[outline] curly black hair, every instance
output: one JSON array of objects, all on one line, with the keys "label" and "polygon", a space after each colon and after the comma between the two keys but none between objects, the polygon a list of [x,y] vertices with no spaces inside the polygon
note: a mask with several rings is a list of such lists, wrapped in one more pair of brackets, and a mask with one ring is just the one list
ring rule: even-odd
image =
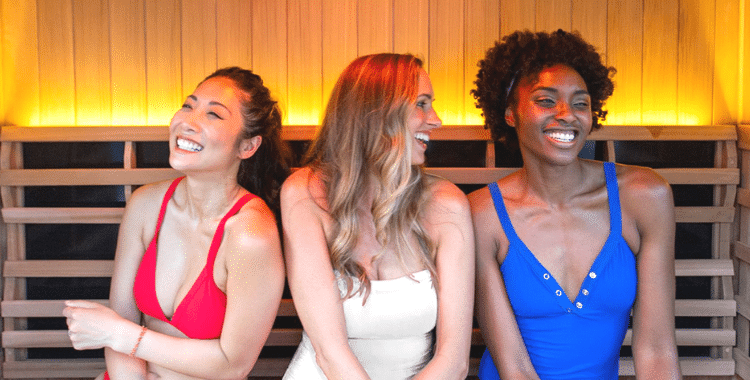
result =
[{"label": "curly black hair", "polygon": [[586,83],[591,99],[591,107],[593,118],[593,129],[599,128],[607,113],[603,108],[606,99],[613,94],[614,86],[612,78],[616,71],[613,67],[608,67],[603,64],[600,56],[592,45],[583,40],[577,32],[567,32],[560,29],[551,33],[542,32],[518,31],[504,37],[488,50],[485,57],[478,64],[480,68],[475,83],[477,88],[470,92],[476,100],[476,108],[481,108],[485,121],[485,127],[490,129],[493,140],[505,142],[512,150],[517,146],[517,137],[515,129],[507,125],[505,118],[505,111],[508,106],[515,106],[517,102],[515,90],[521,78],[536,77],[543,69],[559,64],[564,64],[576,70]]}]

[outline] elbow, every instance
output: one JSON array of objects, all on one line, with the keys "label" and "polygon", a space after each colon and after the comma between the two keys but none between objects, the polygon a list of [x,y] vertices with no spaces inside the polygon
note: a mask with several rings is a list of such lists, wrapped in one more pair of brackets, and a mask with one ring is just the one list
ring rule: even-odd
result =
[{"label": "elbow", "polygon": [[222,371],[217,372],[216,377],[217,380],[231,380],[246,379],[250,373],[255,362],[249,364],[244,362],[243,365],[229,365]]}]

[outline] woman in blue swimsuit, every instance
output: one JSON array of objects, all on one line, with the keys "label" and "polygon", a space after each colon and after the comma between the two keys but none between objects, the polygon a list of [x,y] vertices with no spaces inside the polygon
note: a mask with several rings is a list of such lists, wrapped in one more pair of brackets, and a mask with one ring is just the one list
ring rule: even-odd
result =
[{"label": "woman in blue swimsuit", "polygon": [[495,140],[516,143],[523,159],[523,168],[470,195],[476,235],[477,268],[476,313],[487,347],[479,368],[479,379],[618,379],[619,353],[632,309],[632,346],[637,378],[680,379],[674,335],[674,207],[670,186],[652,169],[586,160],[578,157],[588,135],[607,114],[601,107],[613,91],[613,68],[604,66],[597,51],[577,35],[559,30],[553,33],[515,32],[495,45],[481,62],[474,95]]}]

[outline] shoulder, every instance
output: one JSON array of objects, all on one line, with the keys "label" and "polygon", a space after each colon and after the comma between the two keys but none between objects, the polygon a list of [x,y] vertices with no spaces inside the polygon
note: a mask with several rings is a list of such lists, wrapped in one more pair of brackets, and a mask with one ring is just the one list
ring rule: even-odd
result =
[{"label": "shoulder", "polygon": [[314,204],[316,208],[325,203],[325,185],[320,174],[309,167],[303,167],[292,173],[285,181],[282,185],[281,190],[280,197],[282,212],[288,211],[301,203],[310,205]]},{"label": "shoulder", "polygon": [[672,193],[671,188],[667,181],[654,170],[650,168],[637,166],[616,164],[616,170],[621,201],[634,200],[640,200],[640,202],[655,202],[659,203],[664,202],[672,203]]},{"label": "shoulder", "polygon": [[273,213],[263,200],[258,197],[254,197],[243,206],[237,214],[228,219],[225,226],[226,236],[228,238],[230,246],[237,249],[237,252],[265,252],[279,244],[279,239],[277,223]]},{"label": "shoulder", "polygon": [[452,213],[463,213],[468,214],[470,209],[469,203],[465,194],[456,185],[445,179],[433,176],[428,176],[427,181],[427,204],[426,206],[428,211],[446,211]]}]

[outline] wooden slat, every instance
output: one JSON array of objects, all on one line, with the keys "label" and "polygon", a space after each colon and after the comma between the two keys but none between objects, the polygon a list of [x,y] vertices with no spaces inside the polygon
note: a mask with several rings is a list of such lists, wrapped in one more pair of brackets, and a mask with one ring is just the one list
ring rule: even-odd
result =
[{"label": "wooden slat", "polygon": [[[464,91],[463,95],[464,111],[464,124],[482,124],[483,120],[480,109],[475,106],[475,100],[473,96],[469,95],[469,91],[475,88],[474,82],[478,71],[478,61],[484,58],[487,50],[500,38],[500,1],[496,0],[491,1],[485,0],[465,0],[465,6],[464,29],[465,33],[464,48]],[[439,108],[443,108],[442,102],[438,102]]]},{"label": "wooden slat", "polygon": [[616,67],[617,71],[616,79],[617,83],[617,89],[607,102],[607,108],[618,112],[610,112],[607,116],[607,122],[611,124],[625,124],[638,125],[642,124],[641,111],[643,59],[643,0],[610,0],[608,3],[606,64]]},{"label": "wooden slat", "polygon": [[[270,90],[272,95],[278,100],[284,110],[292,110],[287,100],[287,90],[288,80],[287,71],[288,65],[287,50],[288,46],[287,29],[287,1],[252,1],[252,19],[246,21],[252,24],[252,70],[263,78],[264,84]],[[284,112],[284,118],[288,117],[288,112]]]},{"label": "wooden slat", "polygon": [[[735,345],[736,338],[736,334],[735,330],[727,329],[675,329],[676,346],[731,346]],[[632,343],[632,329],[629,329],[627,332],[622,345],[630,346]]]},{"label": "wooden slat", "polygon": [[[148,109],[146,79],[145,12],[144,0],[109,0],[111,44],[110,48],[112,95],[111,93],[112,103],[118,105],[112,108],[112,122],[116,125],[122,125],[128,123],[146,124]],[[119,17],[122,15],[128,15],[128,17]]]},{"label": "wooden slat", "polygon": [[549,0],[536,2],[535,21],[537,31],[541,31],[552,32],[558,29],[570,30],[572,21],[572,8],[570,0]]},{"label": "wooden slat", "polygon": [[[429,13],[430,0],[393,0],[393,25],[394,53],[409,53],[417,56],[424,60],[425,68],[429,69],[429,26],[430,22]],[[477,29],[481,28],[481,24],[477,24]],[[354,34],[356,38],[356,32]]]},{"label": "wooden slat", "polygon": [[740,176],[739,168],[733,168],[668,168],[654,170],[672,185],[678,184],[683,185],[726,185],[739,184]]},{"label": "wooden slat", "polygon": [[[2,20],[3,46],[3,63],[2,68],[3,86],[2,90],[6,108],[2,110],[4,115],[4,124],[33,125],[39,125],[40,102],[39,47],[37,9],[37,1],[2,0],[0,16]],[[13,107],[7,107],[12,98]]]},{"label": "wooden slat", "polygon": [[112,276],[113,260],[25,260],[23,261],[5,261],[3,267],[3,276],[7,278],[10,277],[108,277]]},{"label": "wooden slat", "polygon": [[[727,0],[716,1],[714,21],[716,29],[711,42],[714,47],[713,93],[712,97],[713,101],[712,123],[716,124],[736,122],[739,118],[738,102],[729,99],[741,99],[739,86],[741,72],[736,69],[740,60],[740,41],[742,40],[740,28],[740,2]],[[742,19],[743,24],[748,22]]]},{"label": "wooden slat", "polygon": [[252,18],[251,2],[240,0],[221,0],[216,2],[216,8],[217,20],[221,20],[216,25],[216,37],[217,67],[239,66],[244,68],[248,68],[252,67],[252,42],[251,23],[247,21]]},{"label": "wooden slat", "polygon": [[189,32],[189,37],[184,34],[180,41],[181,55],[173,58],[182,60],[181,84],[183,97],[191,94],[199,82],[217,69],[216,32],[217,34],[216,0],[181,0],[179,16],[180,22],[180,29],[184,33]]},{"label": "wooden slat", "polygon": [[599,53],[606,53],[607,49],[607,27],[606,23],[601,21],[607,19],[607,7],[600,6],[602,3],[598,0],[577,0],[572,2],[571,26],[572,30],[578,31],[584,39],[595,47]]},{"label": "wooden slat", "polygon": [[706,125],[665,125],[661,126],[657,125],[635,125],[627,126],[607,125],[598,130],[592,132],[589,136],[589,140],[601,141],[605,140],[626,141],[700,141],[737,140],[737,134],[736,127],[732,125],[718,125],[714,126]]},{"label": "wooden slat", "polygon": [[323,90],[321,78],[323,60],[322,55],[322,0],[289,0],[287,9],[288,15],[288,46],[287,50],[288,68],[288,76],[287,97],[290,108],[287,119],[290,124],[319,124],[323,108]]},{"label": "wooden slat", "polygon": [[677,68],[677,52],[678,18],[679,0],[644,0],[643,27],[644,32],[643,49],[643,77],[642,122],[656,124],[675,124],[677,120],[677,89],[678,85]]},{"label": "wooden slat", "polygon": [[38,1],[37,6],[39,49],[39,68],[40,124],[45,125],[67,125],[75,123],[75,108],[76,82],[75,78],[73,28],[72,2],[64,1]]},{"label": "wooden slat", "polygon": [[733,357],[736,362],[736,374],[740,376],[742,379],[746,379],[750,378],[750,358],[746,352],[739,348],[735,347],[733,350]]},{"label": "wooden slat", "polygon": [[[357,57],[357,0],[322,0],[322,36],[323,40],[322,47],[322,76],[324,104],[326,103],[340,74],[350,61]],[[412,2],[411,6],[421,7],[421,2],[415,6]],[[423,33],[427,33],[426,26]],[[283,132],[287,130],[285,125]]]},{"label": "wooden slat", "polygon": [[734,219],[734,207],[675,207],[675,218],[677,223],[731,223]]},{"label": "wooden slat", "polygon": [[680,84],[677,89],[678,124],[707,124],[712,122],[713,86],[713,75],[706,73],[713,73],[714,65],[715,4],[716,0],[680,0],[678,26],[678,76]]},{"label": "wooden slat", "polygon": [[440,118],[447,124],[463,124],[465,100],[469,91],[464,89],[465,80],[464,75],[464,46],[465,42],[464,29],[464,2],[452,0],[429,0],[429,55],[430,59],[428,69],[430,77],[437,101],[435,106]]},{"label": "wooden slat", "polygon": [[181,76],[182,68],[181,64],[180,23],[180,0],[161,0],[159,1],[145,1],[145,8],[146,20],[145,24],[146,36],[146,85],[148,102],[147,121],[148,125],[168,125],[169,121],[180,104],[184,100],[181,85]]},{"label": "wooden slat", "polygon": [[357,14],[357,33],[358,56],[362,55],[386,52],[391,52],[393,48],[393,21],[391,3],[379,0],[360,0],[356,2],[358,7]]},{"label": "wooden slat", "polygon": [[737,303],[733,300],[689,300],[681,299],[675,301],[675,316],[682,317],[715,316],[725,316],[732,317],[737,314]]},{"label": "wooden slat", "polygon": [[738,188],[737,190],[736,203],[741,206],[750,208],[750,190],[743,188]]},{"label": "wooden slat", "polygon": [[123,127],[100,126],[94,127],[61,126],[57,127],[37,127],[5,126],[0,131],[0,140],[5,141],[28,142],[108,142],[131,141],[167,141],[169,135],[168,128],[164,127],[127,126]]},{"label": "wooden slat", "polygon": [[675,276],[730,276],[734,275],[734,268],[732,260],[708,259],[682,259],[678,260],[675,260]]},{"label": "wooden slat", "polygon": [[112,93],[110,51],[110,18],[108,2],[102,1],[73,1],[73,24],[75,84],[75,125],[107,125],[112,123]]},{"label": "wooden slat", "polygon": [[[738,142],[738,148],[744,150],[750,150],[750,125],[746,124],[742,124],[737,126]],[[750,7],[747,8],[750,9]]]},{"label": "wooden slat", "polygon": [[2,211],[3,222],[8,223],[56,224],[120,224],[122,217],[125,208],[3,208]]},{"label": "wooden slat", "polygon": [[[733,376],[735,371],[734,360],[730,359],[694,358],[689,358],[681,357],[679,361],[681,372],[684,376]],[[629,358],[620,359],[619,376],[635,376],[633,359]]]},{"label": "wooden slat", "polygon": [[98,185],[139,185],[171,179],[181,175],[175,169],[155,169],[42,169],[10,170],[0,170],[0,182],[5,186],[75,186]]},{"label": "wooden slat", "polygon": [[[62,311],[65,307],[63,300],[18,300],[14,301],[4,301],[0,304],[1,316],[5,318],[22,317],[62,317]],[[105,306],[109,306],[109,300],[89,300],[87,301],[100,303]]]}]

